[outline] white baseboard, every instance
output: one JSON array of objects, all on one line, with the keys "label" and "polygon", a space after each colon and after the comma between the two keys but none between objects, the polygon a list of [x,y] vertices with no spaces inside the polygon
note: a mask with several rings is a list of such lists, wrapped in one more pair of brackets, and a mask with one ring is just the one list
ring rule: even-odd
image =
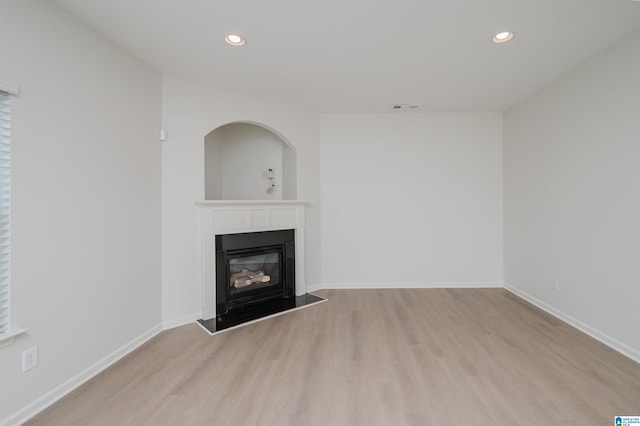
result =
[{"label": "white baseboard", "polygon": [[22,424],[36,415],[89,380],[145,343],[162,331],[162,328],[158,325],[145,332],[120,348],[110,354],[34,401],[8,417],[0,421],[0,425],[10,426]]},{"label": "white baseboard", "polygon": [[386,282],[378,282],[376,283],[325,283],[308,287],[307,291],[313,291],[325,289],[389,289],[412,288],[493,288],[502,288],[505,286],[500,282],[400,282],[396,283]]},{"label": "white baseboard", "polygon": [[307,293],[311,293],[315,291],[321,290],[324,288],[326,288],[319,284],[311,285],[307,284],[306,289]]},{"label": "white baseboard", "polygon": [[619,341],[575,318],[565,313],[521,290],[511,285],[505,283],[504,288],[519,297],[548,313],[579,330],[613,349],[618,352],[639,363],[640,363],[640,351],[637,350]]},{"label": "white baseboard", "polygon": [[202,314],[198,312],[188,315],[163,322],[162,327],[163,330],[167,330],[185,325],[190,324],[199,319],[202,319]]}]

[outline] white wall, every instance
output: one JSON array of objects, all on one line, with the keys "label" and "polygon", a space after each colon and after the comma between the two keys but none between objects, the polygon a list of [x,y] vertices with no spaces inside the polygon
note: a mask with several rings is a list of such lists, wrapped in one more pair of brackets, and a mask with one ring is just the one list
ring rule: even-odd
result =
[{"label": "white wall", "polygon": [[[0,424],[11,416],[29,414],[45,400],[74,382],[82,372],[139,338],[154,333],[161,321],[160,252],[160,149],[158,137],[161,115],[161,80],[158,74],[102,37],[50,2],[30,0],[3,0],[0,4],[0,74],[19,83],[21,92],[12,102],[12,324],[17,327],[27,327],[30,331],[11,346],[0,350]],[[21,372],[21,351],[36,345],[39,349],[39,366],[25,373]]]},{"label": "white wall", "polygon": [[502,285],[502,125],[500,113],[437,113],[419,114],[322,115],[322,234],[323,282],[330,287],[353,286],[429,286],[433,285],[466,286]]},{"label": "white wall", "polygon": [[[283,165],[283,141],[273,133],[257,125],[238,123],[234,123],[222,127],[218,129],[222,134],[221,154],[223,159],[222,164],[223,186],[223,200],[282,200]],[[267,181],[264,174],[270,167],[273,171],[276,185],[271,193],[267,193]]]},{"label": "white wall", "polygon": [[220,131],[213,131],[205,137],[204,155],[205,179],[205,200],[223,200],[222,147],[222,136]]},{"label": "white wall", "polygon": [[[640,33],[636,33],[505,113],[504,147],[505,281],[520,292],[640,361],[640,322],[637,315],[640,296],[640,273],[638,267],[640,248],[640,86]],[[559,279],[559,292],[552,289],[553,278]]]},{"label": "white wall", "polygon": [[283,168],[282,191],[282,200],[297,200],[297,169],[296,150],[285,145],[283,147],[283,156],[282,160]]},{"label": "white wall", "polygon": [[164,76],[163,81],[163,125],[170,138],[162,144],[162,256],[163,316],[167,325],[179,324],[197,317],[200,312],[200,245],[198,214],[194,201],[204,199],[204,179],[203,142],[206,135],[221,125],[234,122],[261,123],[294,145],[296,149],[298,172],[298,199],[312,202],[307,208],[306,244],[305,248],[307,283],[312,285],[320,282],[320,218],[319,115],[280,105],[277,100],[237,95],[230,92],[187,82],[171,76]]}]

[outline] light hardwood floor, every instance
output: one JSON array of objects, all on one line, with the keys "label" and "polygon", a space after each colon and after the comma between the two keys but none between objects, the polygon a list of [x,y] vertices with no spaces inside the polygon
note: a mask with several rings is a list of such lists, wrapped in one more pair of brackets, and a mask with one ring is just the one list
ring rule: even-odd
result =
[{"label": "light hardwood floor", "polygon": [[33,419],[28,425],[451,425],[613,425],[614,415],[640,415],[640,365],[501,289],[397,289],[389,290],[327,290],[316,293],[330,301],[211,337],[194,324],[164,332]]}]

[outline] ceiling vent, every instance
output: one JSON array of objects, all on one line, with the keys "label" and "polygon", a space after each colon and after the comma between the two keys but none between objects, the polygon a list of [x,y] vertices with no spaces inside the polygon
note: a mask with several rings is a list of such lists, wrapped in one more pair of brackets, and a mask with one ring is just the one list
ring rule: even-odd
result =
[{"label": "ceiling vent", "polygon": [[420,106],[416,104],[393,104],[392,109],[395,110],[414,110],[418,108]]}]

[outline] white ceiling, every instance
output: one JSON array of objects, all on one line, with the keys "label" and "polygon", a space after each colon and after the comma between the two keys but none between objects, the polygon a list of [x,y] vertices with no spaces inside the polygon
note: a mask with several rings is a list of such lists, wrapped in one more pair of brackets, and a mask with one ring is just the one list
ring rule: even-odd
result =
[{"label": "white ceiling", "polygon": [[[237,91],[272,96],[300,107],[321,112],[388,112],[394,103],[421,104],[419,111],[500,111],[521,100],[608,46],[640,28],[640,2],[629,0],[320,0],[53,0],[161,72]],[[226,33],[240,33],[248,39],[247,46],[235,49],[222,41]],[[506,29],[514,30],[517,36],[507,44],[495,45],[490,41],[493,34]]]}]

